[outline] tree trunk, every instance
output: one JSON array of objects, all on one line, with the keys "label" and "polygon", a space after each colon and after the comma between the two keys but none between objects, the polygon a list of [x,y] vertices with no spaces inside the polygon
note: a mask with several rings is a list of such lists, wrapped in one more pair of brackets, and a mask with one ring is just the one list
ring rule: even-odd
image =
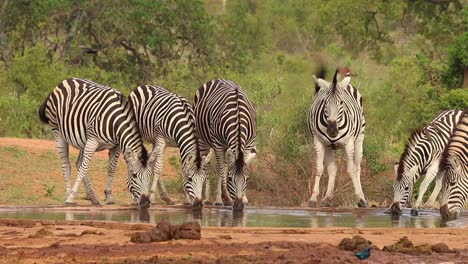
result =
[{"label": "tree trunk", "polygon": [[464,88],[468,88],[468,68],[465,68],[464,71],[463,79],[463,83],[462,87]]},{"label": "tree trunk", "polygon": [[5,27],[4,22],[1,18],[5,19],[5,13],[7,9],[7,6],[9,1],[5,0],[1,8],[0,13],[0,40],[1,58],[5,63],[8,68],[10,65],[10,52],[8,46],[7,37],[5,33]]}]

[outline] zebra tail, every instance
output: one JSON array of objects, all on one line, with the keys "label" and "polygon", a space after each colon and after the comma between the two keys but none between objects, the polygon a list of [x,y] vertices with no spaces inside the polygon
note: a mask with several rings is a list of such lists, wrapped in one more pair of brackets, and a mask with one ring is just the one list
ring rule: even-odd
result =
[{"label": "zebra tail", "polygon": [[38,113],[39,118],[43,123],[48,124],[49,120],[47,116],[46,115],[46,108],[48,100],[49,100],[50,95],[50,93],[44,101],[39,108]]}]

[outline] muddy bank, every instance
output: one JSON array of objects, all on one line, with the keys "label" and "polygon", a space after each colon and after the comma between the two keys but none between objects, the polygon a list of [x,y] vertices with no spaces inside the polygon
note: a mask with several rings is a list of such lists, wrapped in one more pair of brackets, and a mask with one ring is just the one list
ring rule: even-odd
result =
[{"label": "muddy bank", "polygon": [[[153,230],[156,226],[148,224],[130,224],[113,222],[4,220],[0,220],[0,263],[61,263],[65,262],[78,263],[242,263],[250,262],[269,263],[404,263],[417,262],[434,263],[449,261],[468,263],[468,230],[448,228],[441,229],[375,228],[201,228],[201,240],[177,240],[139,244],[130,242],[133,233]],[[372,241],[372,245],[380,248],[397,242],[405,235],[415,244],[423,244],[431,240],[431,244],[444,243],[451,249],[455,249],[457,253],[431,253],[431,255],[419,255],[373,250],[371,257],[361,262],[354,256],[354,252],[340,249],[338,245],[343,238],[348,238],[359,235],[368,240]]]}]

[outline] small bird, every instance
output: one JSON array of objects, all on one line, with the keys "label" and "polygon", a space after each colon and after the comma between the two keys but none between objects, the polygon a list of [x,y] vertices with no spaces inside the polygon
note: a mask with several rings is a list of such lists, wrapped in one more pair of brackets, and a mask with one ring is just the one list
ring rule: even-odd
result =
[{"label": "small bird", "polygon": [[355,253],[355,257],[356,256],[361,260],[368,258],[370,255],[370,247],[366,247],[365,249],[359,252]]}]

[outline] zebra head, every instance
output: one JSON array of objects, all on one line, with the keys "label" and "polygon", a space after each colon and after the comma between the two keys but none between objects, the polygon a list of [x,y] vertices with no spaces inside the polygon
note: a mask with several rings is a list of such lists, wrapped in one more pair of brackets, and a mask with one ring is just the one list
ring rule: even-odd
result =
[{"label": "zebra head", "polygon": [[148,161],[146,149],[142,149],[142,153],[138,154],[130,149],[126,149],[124,153],[125,159],[127,161],[127,165],[128,175],[126,181],[128,190],[129,190],[133,197],[133,201],[137,204],[138,208],[145,209],[150,208],[150,198],[149,191],[150,179],[153,173],[153,168],[156,161],[156,158],[154,154]]},{"label": "zebra head", "polygon": [[[324,109],[324,116],[327,121],[327,129],[326,131],[329,137],[334,138],[338,135],[338,127],[337,122],[339,122],[342,116],[343,110],[343,99],[342,90],[346,88],[349,84],[351,80],[350,73],[348,68],[338,68],[335,72],[332,82],[329,87],[328,91],[328,95],[326,101],[326,106]],[[339,72],[345,75],[342,81],[339,84],[337,80]],[[327,83],[322,81],[316,85],[323,85]]]},{"label": "zebra head", "polygon": [[390,208],[390,212],[394,215],[398,215],[401,214],[403,208],[406,204],[411,198],[414,181],[413,179],[417,179],[416,175],[418,171],[418,166],[415,165],[411,167],[404,163],[400,162],[394,166],[395,176],[395,180],[393,185],[394,197],[394,201]]},{"label": "zebra head", "polygon": [[440,212],[443,222],[457,218],[463,208],[468,197],[468,190],[462,188],[468,186],[468,164],[466,164],[457,156],[449,156],[441,166],[441,171],[444,175],[442,191],[443,192],[441,203]]},{"label": "zebra head", "polygon": [[246,191],[247,185],[247,180],[249,176],[247,172],[247,166],[253,159],[256,155],[256,151],[255,147],[250,150],[245,152],[247,153],[240,152],[235,159],[235,153],[230,149],[227,150],[225,156],[225,160],[228,165],[227,188],[230,197],[234,202],[233,211],[243,211]]},{"label": "zebra head", "polygon": [[202,201],[202,193],[203,185],[206,179],[207,174],[206,173],[205,166],[208,166],[211,158],[211,152],[209,152],[208,155],[201,157],[201,160],[197,160],[197,158],[190,153],[183,165],[183,185],[184,191],[190,198],[192,202],[192,210],[201,210],[203,204]]}]

